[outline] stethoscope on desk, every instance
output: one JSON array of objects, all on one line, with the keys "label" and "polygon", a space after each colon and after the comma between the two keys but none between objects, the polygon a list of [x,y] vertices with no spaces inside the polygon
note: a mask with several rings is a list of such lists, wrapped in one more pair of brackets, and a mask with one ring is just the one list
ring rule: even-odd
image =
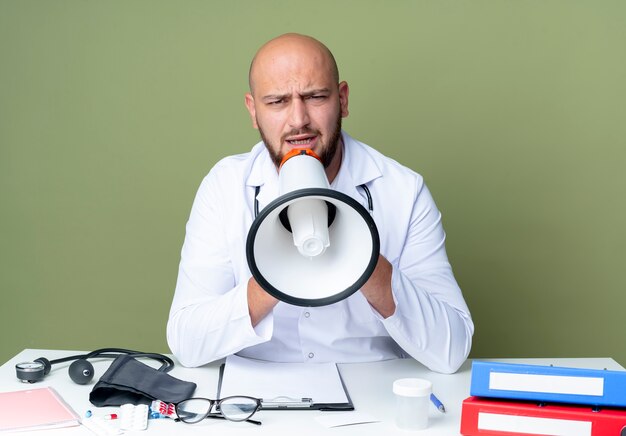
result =
[{"label": "stethoscope on desk", "polygon": [[[373,215],[373,201],[371,193],[369,189],[365,184],[360,184],[362,185],[357,186],[364,191],[367,198],[368,208],[369,213]],[[255,190],[254,199],[254,218],[256,219],[259,213],[259,205],[258,196],[262,187],[258,185],[254,186]]]},{"label": "stethoscope on desk", "polygon": [[17,379],[26,383],[34,383],[42,380],[50,371],[53,364],[55,364],[73,361],[68,370],[70,378],[77,384],[86,384],[90,382],[95,373],[93,365],[87,359],[106,358],[116,358],[122,355],[128,355],[137,358],[142,357],[152,359],[161,363],[161,367],[157,371],[168,372],[175,366],[173,360],[167,356],[157,353],[147,353],[139,351],[117,348],[101,348],[88,353],[69,356],[51,360],[41,357],[31,362],[21,362],[15,365]]}]

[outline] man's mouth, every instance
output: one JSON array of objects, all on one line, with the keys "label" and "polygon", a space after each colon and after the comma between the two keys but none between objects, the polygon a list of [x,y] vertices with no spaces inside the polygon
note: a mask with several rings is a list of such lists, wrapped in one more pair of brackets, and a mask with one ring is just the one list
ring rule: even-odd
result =
[{"label": "man's mouth", "polygon": [[295,145],[306,145],[310,143],[311,141],[311,139],[307,139],[305,140],[294,140],[288,141],[290,144]]},{"label": "man's mouth", "polygon": [[286,142],[290,145],[294,147],[309,147],[313,145],[315,141],[316,137],[317,136],[299,136],[297,137],[293,137],[286,139]]}]

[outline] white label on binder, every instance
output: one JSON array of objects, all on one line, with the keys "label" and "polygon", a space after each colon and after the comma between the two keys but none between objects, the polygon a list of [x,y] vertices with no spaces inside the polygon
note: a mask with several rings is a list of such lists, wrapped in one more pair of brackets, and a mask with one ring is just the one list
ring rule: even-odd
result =
[{"label": "white label on binder", "polygon": [[489,382],[489,389],[514,391],[580,395],[599,396],[603,396],[604,392],[604,379],[601,377],[583,377],[528,374],[491,372]]},{"label": "white label on binder", "polygon": [[508,432],[515,432],[515,434],[524,434],[556,436],[591,436],[592,427],[592,423],[588,421],[576,421],[559,419],[534,417],[500,414],[479,412],[478,417],[478,430],[486,430]]}]

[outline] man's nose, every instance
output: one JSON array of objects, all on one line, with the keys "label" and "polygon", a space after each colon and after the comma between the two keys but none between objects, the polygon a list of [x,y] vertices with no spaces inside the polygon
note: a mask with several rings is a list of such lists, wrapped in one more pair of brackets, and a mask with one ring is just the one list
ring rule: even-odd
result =
[{"label": "man's nose", "polygon": [[308,111],[306,104],[302,99],[293,99],[292,102],[289,122],[291,127],[294,129],[299,129],[307,126],[310,122]]}]

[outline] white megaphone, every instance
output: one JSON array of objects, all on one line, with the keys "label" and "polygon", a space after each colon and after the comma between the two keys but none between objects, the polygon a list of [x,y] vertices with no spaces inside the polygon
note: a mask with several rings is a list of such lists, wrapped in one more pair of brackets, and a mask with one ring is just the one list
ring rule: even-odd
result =
[{"label": "white megaphone", "polygon": [[252,275],[263,289],[281,301],[300,306],[323,306],[342,300],[357,291],[371,275],[377,263],[379,255],[379,236],[375,223],[367,210],[354,199],[330,188],[323,166],[318,157],[310,149],[296,149],[286,155],[279,168],[279,196],[261,211],[252,224],[247,237],[246,256]]}]

